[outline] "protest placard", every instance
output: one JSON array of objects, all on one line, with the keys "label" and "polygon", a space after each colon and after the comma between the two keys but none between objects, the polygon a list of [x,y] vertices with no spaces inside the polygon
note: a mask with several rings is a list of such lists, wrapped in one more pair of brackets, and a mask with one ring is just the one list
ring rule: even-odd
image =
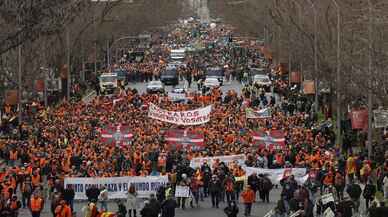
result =
[{"label": "protest placard", "polygon": [[175,197],[183,197],[185,198],[190,197],[190,188],[187,186],[176,186],[175,193]]},{"label": "protest placard", "polygon": [[334,198],[332,193],[330,193],[328,194],[322,195],[321,198],[322,204],[325,205],[330,202],[334,202]]}]

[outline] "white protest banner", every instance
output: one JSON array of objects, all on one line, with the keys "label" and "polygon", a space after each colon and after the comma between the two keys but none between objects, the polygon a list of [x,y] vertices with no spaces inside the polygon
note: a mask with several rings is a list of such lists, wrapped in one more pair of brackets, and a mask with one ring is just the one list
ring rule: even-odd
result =
[{"label": "white protest banner", "polygon": [[263,174],[269,178],[273,184],[279,184],[281,180],[285,177],[285,174],[289,175],[293,175],[295,179],[298,183],[302,184],[307,180],[308,176],[308,174],[306,174],[306,168],[290,168],[270,169],[259,168],[249,167],[245,167],[246,175],[248,176],[253,174],[254,173],[259,174]]},{"label": "white protest banner", "polygon": [[224,162],[227,166],[228,165],[233,162],[236,161],[238,165],[244,165],[246,160],[246,156],[242,154],[241,155],[237,155],[221,156],[209,157],[193,158],[190,163],[190,167],[193,168],[201,167],[205,161],[206,163],[207,161],[207,166],[208,164],[210,168],[213,168],[213,164],[218,161],[220,162]]},{"label": "white protest banner", "polygon": [[175,193],[175,197],[183,197],[185,198],[190,197],[190,188],[187,186],[176,186]]},{"label": "white protest banner", "polygon": [[321,196],[322,204],[325,205],[330,202],[334,202],[334,198],[332,193],[328,193],[330,194],[326,194]]},{"label": "white protest banner", "polygon": [[187,98],[185,93],[175,93],[169,92],[168,94],[168,98],[172,101],[177,101],[186,100]]},{"label": "white protest banner", "polygon": [[335,215],[331,208],[329,207],[327,208],[326,209],[323,214],[323,217],[335,217]]},{"label": "white protest banner", "polygon": [[297,217],[303,213],[303,210],[299,210],[289,215],[289,217]]},{"label": "white protest banner", "polygon": [[206,123],[210,120],[210,115],[212,106],[211,105],[201,108],[193,110],[187,111],[170,111],[162,109],[155,105],[151,103],[149,106],[148,115],[150,118],[162,121],[179,125],[198,125]]},{"label": "white protest banner", "polygon": [[151,176],[143,177],[137,176],[135,177],[102,177],[88,178],[90,177],[82,178],[84,177],[76,178],[65,178],[64,182],[65,188],[72,186],[75,192],[75,200],[86,200],[86,190],[91,187],[94,186],[99,188],[103,186],[107,187],[108,193],[108,199],[123,199],[127,197],[127,193],[130,186],[134,186],[137,192],[139,197],[144,198],[149,197],[151,194],[156,192],[159,188],[161,186],[168,183],[168,176]]}]

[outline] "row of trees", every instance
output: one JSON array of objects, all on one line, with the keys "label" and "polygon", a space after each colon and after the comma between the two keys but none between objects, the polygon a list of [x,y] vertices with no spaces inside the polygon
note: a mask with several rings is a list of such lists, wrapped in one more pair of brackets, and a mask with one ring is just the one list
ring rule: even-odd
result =
[{"label": "row of trees", "polygon": [[[17,76],[19,63],[21,62],[23,91],[29,93],[33,92],[34,80],[44,78],[44,68],[56,69],[58,75],[62,66],[70,61],[70,67],[73,77],[79,77],[84,62],[104,61],[107,45],[116,39],[124,36],[135,35],[176,20],[182,12],[182,4],[177,0],[118,0],[114,1],[84,0],[2,0],[0,4],[0,57],[0,100],[4,94],[5,89],[14,89],[18,83]],[[18,48],[21,48],[21,61],[18,60]]]},{"label": "row of trees", "polygon": [[[212,12],[237,27],[241,34],[260,37],[264,39],[273,52],[275,60],[279,63],[285,63],[290,66],[292,71],[302,71],[305,78],[312,79],[316,77],[327,86],[331,86],[334,92],[340,90],[344,108],[349,103],[361,98],[361,102],[366,102],[366,95],[371,87],[375,106],[388,104],[388,80],[387,65],[388,43],[387,16],[388,2],[383,0],[332,0],[328,1],[310,0],[272,0],[268,1],[262,0],[217,0],[211,3]],[[337,11],[339,11],[340,23],[340,72],[341,84],[339,90],[336,85],[337,55]],[[318,74],[314,74],[314,42],[315,32],[317,37]],[[369,67],[369,50],[372,57],[370,74]],[[314,15],[317,15],[316,27],[314,21]],[[368,34],[369,29],[372,34]]]}]

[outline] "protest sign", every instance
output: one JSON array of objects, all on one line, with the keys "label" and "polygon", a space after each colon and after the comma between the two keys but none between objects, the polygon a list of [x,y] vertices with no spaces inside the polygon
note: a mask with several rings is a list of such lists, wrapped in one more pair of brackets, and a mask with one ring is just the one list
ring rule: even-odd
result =
[{"label": "protest sign", "polygon": [[227,165],[235,161],[236,161],[238,165],[244,165],[246,159],[245,155],[241,154],[242,155],[237,155],[221,156],[209,157],[193,158],[190,163],[190,167],[194,168],[201,167],[205,161],[206,161],[210,168],[213,168],[213,164],[217,162],[223,162]]},{"label": "protest sign", "polygon": [[159,187],[169,182],[167,176],[151,176],[143,177],[137,176],[135,177],[95,177],[65,178],[64,182],[65,188],[72,186],[75,192],[75,200],[86,200],[86,190],[91,187],[94,186],[98,188],[105,186],[108,191],[108,199],[123,199],[127,197],[127,193],[130,186],[134,186],[140,198],[146,198],[157,191]]},{"label": "protest sign", "polygon": [[334,202],[334,198],[332,193],[330,193],[328,194],[322,195],[321,198],[322,204],[325,205],[330,202]]},{"label": "protest sign", "polygon": [[360,129],[358,130],[367,129],[368,127],[368,111],[365,107],[364,109],[354,110],[352,110],[350,116],[351,114],[351,121],[352,129]]},{"label": "protest sign", "polygon": [[116,125],[118,126],[113,126],[105,127],[101,132],[101,139],[104,143],[109,144],[125,145],[129,143],[129,141],[133,136],[133,135],[130,131],[128,126],[124,126],[120,124]]},{"label": "protest sign", "polygon": [[262,130],[259,130],[252,133],[252,137],[254,142],[260,147],[258,148],[267,148],[271,150],[276,149],[284,149],[285,145],[285,136],[283,131],[281,130],[272,130],[268,132],[266,132]]},{"label": "protest sign", "polygon": [[168,98],[172,101],[182,101],[187,99],[186,94],[184,93],[175,93],[169,92],[168,94]]},{"label": "protest sign", "polygon": [[335,215],[331,208],[329,207],[327,208],[326,209],[323,214],[323,217],[335,217]]},{"label": "protest sign", "polygon": [[374,115],[374,124],[375,128],[381,128],[388,127],[388,110],[375,110],[373,111]]},{"label": "protest sign", "polygon": [[303,93],[307,95],[311,94],[315,94],[315,85],[314,81],[310,80],[305,80],[303,83]]},{"label": "protest sign", "polygon": [[299,210],[295,212],[290,214],[289,217],[297,217],[303,213],[303,210]]},{"label": "protest sign", "polygon": [[5,100],[6,104],[11,105],[16,105],[18,102],[18,91],[16,90],[9,90],[5,92]]},{"label": "protest sign", "polygon": [[249,167],[245,167],[246,175],[248,176],[254,173],[259,174],[263,174],[269,178],[273,184],[279,184],[281,180],[285,178],[285,176],[293,175],[295,179],[298,183],[302,184],[307,180],[308,176],[308,174],[306,174],[306,168],[290,168],[270,169],[259,168]]},{"label": "protest sign", "polygon": [[149,106],[148,115],[150,118],[162,121],[179,125],[198,125],[206,123],[210,120],[210,115],[212,106],[211,105],[201,108],[193,110],[187,111],[168,111],[160,108],[154,104],[151,103]]},{"label": "protest sign", "polygon": [[175,193],[175,197],[186,197],[184,198],[190,197],[190,188],[187,186],[176,186]]},{"label": "protest sign", "polygon": [[290,82],[293,83],[299,83],[297,84],[301,83],[302,77],[301,72],[299,71],[293,71],[292,73],[291,71],[290,78]]},{"label": "protest sign", "polygon": [[268,108],[261,109],[259,110],[255,110],[251,108],[246,108],[245,110],[246,114],[246,118],[249,119],[260,119],[271,118],[271,110]]},{"label": "protest sign", "polygon": [[192,131],[185,129],[186,130],[180,129],[170,129],[166,131],[165,136],[165,141],[169,144],[169,148],[171,149],[175,149],[179,150],[182,149],[189,150],[189,149],[197,151],[199,150],[203,150],[205,147],[204,137],[203,133]]}]

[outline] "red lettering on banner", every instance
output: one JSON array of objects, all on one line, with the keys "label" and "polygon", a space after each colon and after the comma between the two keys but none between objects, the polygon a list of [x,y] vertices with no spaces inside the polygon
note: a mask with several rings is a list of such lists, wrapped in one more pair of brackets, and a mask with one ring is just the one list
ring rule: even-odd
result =
[{"label": "red lettering on banner", "polygon": [[194,116],[199,116],[199,112],[198,111],[194,111]]}]

